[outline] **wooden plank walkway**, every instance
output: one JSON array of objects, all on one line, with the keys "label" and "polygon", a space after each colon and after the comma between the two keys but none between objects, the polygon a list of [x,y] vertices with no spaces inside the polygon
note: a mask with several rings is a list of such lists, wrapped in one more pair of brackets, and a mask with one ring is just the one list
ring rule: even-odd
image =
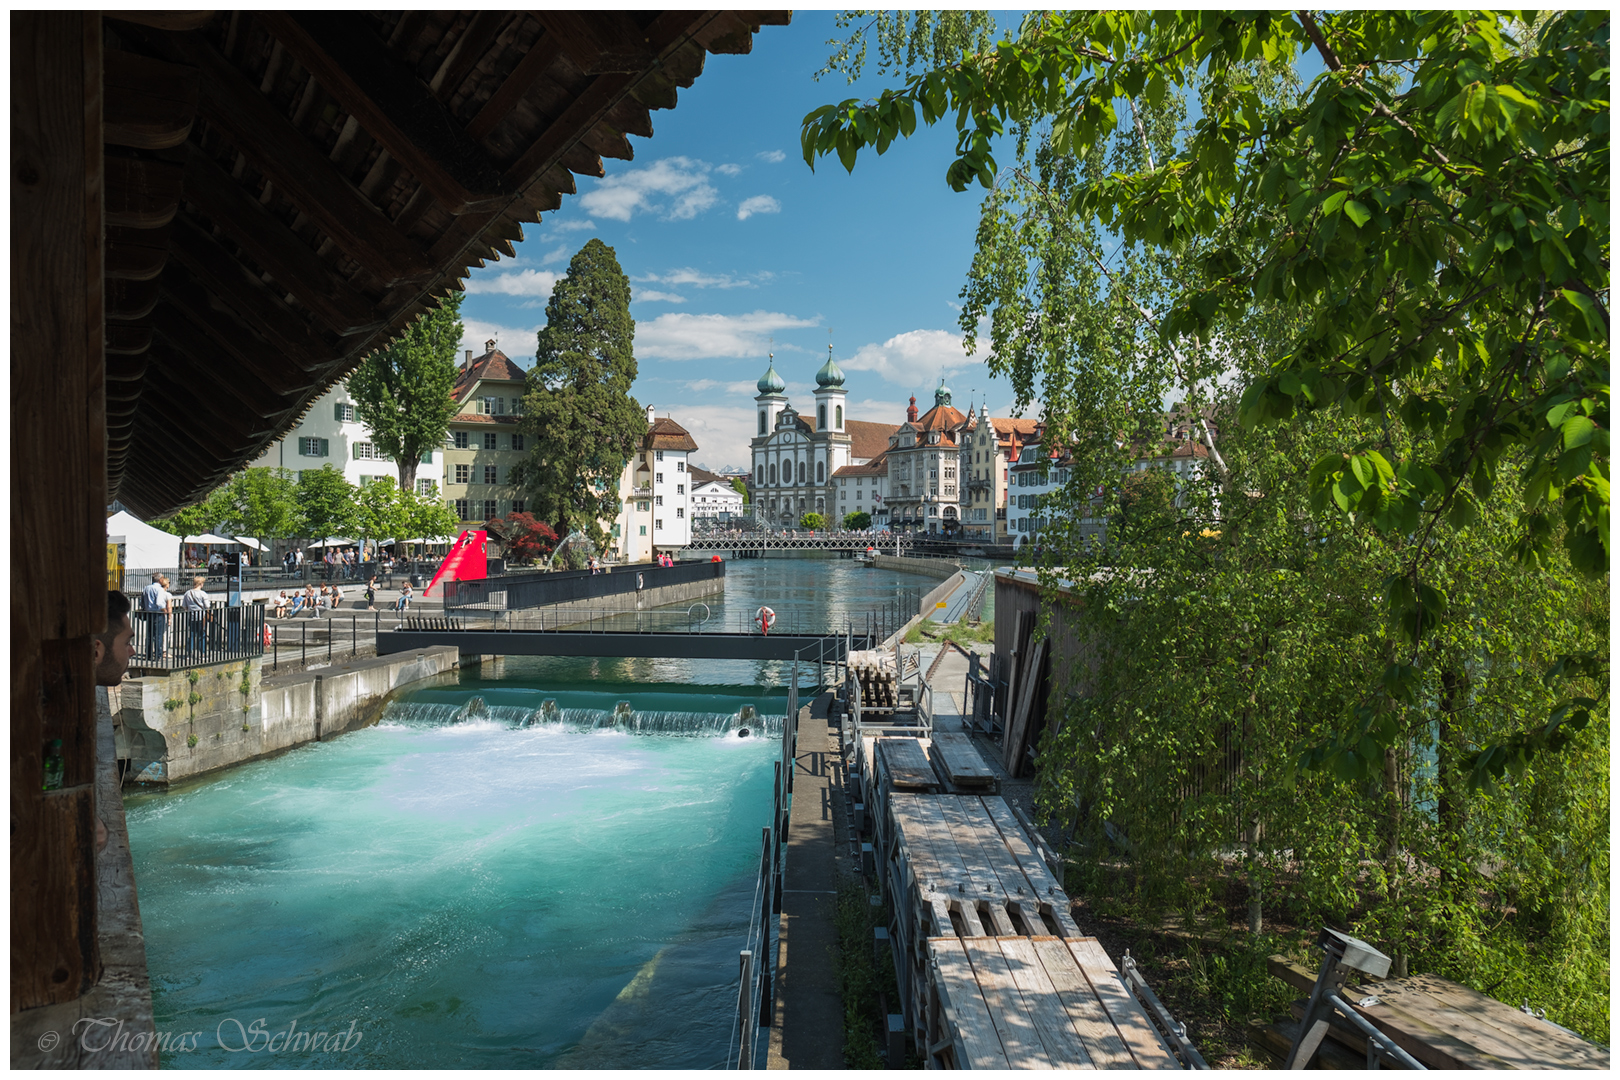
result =
[{"label": "wooden plank walkway", "polygon": [[1068,913],[1069,900],[1006,801],[989,786],[996,779],[968,738],[938,733],[931,739],[889,737],[863,738],[855,749],[860,795],[872,820],[878,874],[895,915],[890,934],[905,1017],[919,1047],[926,1048],[930,1067],[1016,1069],[1181,1068],[1098,944],[1082,935]]}]

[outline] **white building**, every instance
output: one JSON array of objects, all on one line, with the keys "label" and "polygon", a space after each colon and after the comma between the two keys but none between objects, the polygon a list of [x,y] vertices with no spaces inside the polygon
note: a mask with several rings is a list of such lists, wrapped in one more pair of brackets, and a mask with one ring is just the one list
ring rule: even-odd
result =
[{"label": "white building", "polygon": [[690,502],[691,518],[716,523],[742,514],[745,501],[743,494],[734,487],[729,478],[694,466],[688,470],[691,477]]},{"label": "white building", "polygon": [[620,556],[631,562],[647,561],[656,552],[686,547],[691,541],[692,493],[693,477],[689,467],[689,455],[699,448],[688,431],[668,417],[655,418],[652,406],[647,407],[648,432],[637,454],[627,464],[619,480],[621,511],[611,530]]},{"label": "white building", "polygon": [[836,511],[830,526],[836,528],[841,527],[846,514],[863,512],[872,515],[871,527],[875,529],[887,528],[889,521],[887,499],[888,459],[885,451],[872,460],[858,464],[846,465],[834,473],[834,492]]},{"label": "white building", "polygon": [[[294,429],[268,447],[250,466],[286,469],[295,474],[329,465],[341,472],[349,483],[360,486],[378,476],[397,482],[397,465],[376,448],[366,427],[359,421],[345,380],[337,383],[313,404]],[[438,452],[428,451],[422,458],[422,466],[439,465]],[[419,477],[436,481],[437,469],[419,468]]]},{"label": "white building", "polygon": [[1062,488],[1067,483],[1072,465],[1071,459],[1065,455],[1054,459],[1041,443],[1023,446],[1018,460],[1009,470],[1007,517],[1008,533],[1016,549],[1034,541],[1049,521],[1051,512],[1042,508],[1041,499]]}]

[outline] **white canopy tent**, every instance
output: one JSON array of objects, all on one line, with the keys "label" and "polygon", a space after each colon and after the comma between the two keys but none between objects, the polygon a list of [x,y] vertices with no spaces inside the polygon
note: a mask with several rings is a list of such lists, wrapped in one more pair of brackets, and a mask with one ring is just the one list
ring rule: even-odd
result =
[{"label": "white canopy tent", "polygon": [[250,537],[237,536],[233,539],[238,544],[260,551],[266,550],[265,545],[254,538]]},{"label": "white canopy tent", "polygon": [[107,518],[107,537],[122,537],[125,548],[125,561],[126,573],[132,582],[140,572],[159,569],[172,570],[176,568],[182,538],[147,524],[126,511],[120,511]]},{"label": "white canopy tent", "polygon": [[238,542],[233,539],[219,536],[212,533],[204,533],[185,537],[184,542],[188,544],[215,545],[234,545]]},{"label": "white canopy tent", "polygon": [[329,537],[322,540],[305,545],[306,549],[312,549],[332,547],[348,547],[357,545],[356,540],[339,537]]}]

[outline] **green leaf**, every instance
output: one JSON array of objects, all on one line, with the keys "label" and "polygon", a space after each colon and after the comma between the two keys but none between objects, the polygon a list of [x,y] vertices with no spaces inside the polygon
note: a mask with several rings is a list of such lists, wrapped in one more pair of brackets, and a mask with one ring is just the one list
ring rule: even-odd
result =
[{"label": "green leaf", "polygon": [[1351,219],[1358,227],[1365,225],[1371,218],[1371,214],[1365,205],[1356,200],[1352,199],[1345,202],[1344,207],[1345,215]]}]

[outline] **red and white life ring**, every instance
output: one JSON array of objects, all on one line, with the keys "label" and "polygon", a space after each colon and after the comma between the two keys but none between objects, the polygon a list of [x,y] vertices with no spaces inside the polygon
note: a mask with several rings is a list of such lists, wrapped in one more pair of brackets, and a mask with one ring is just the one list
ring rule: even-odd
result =
[{"label": "red and white life ring", "polygon": [[768,635],[769,630],[775,623],[777,619],[776,613],[768,607],[761,606],[756,613],[755,619],[760,627],[762,635]]}]

